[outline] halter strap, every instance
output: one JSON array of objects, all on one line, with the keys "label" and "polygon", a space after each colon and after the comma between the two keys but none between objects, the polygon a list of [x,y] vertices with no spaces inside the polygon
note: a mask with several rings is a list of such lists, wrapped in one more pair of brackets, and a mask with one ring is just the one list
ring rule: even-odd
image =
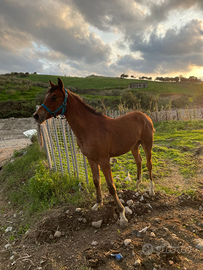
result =
[{"label": "halter strap", "polygon": [[58,111],[62,109],[61,116],[63,116],[66,111],[66,106],[68,95],[68,93],[66,89],[64,87],[65,92],[65,96],[64,101],[53,113],[46,105],[42,104],[41,106],[45,108],[51,115],[52,116],[55,118],[56,118],[56,114]]}]

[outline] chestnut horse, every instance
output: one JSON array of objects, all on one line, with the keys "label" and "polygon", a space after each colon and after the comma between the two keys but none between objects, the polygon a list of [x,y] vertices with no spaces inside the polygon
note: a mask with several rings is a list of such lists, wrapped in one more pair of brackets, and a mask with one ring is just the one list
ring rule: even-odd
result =
[{"label": "chestnut horse", "polygon": [[60,114],[64,115],[75,135],[76,136],[78,145],[82,152],[87,158],[91,168],[96,191],[97,200],[95,205],[91,208],[96,211],[103,203],[100,179],[100,167],[105,177],[110,194],[113,196],[120,214],[120,226],[126,226],[128,222],[125,216],[125,210],[117,195],[116,189],[113,180],[110,164],[110,158],[124,154],[131,150],[137,166],[137,190],[141,181],[141,173],[142,159],[139,151],[139,147],[141,144],[146,154],[147,166],[149,172],[150,182],[150,195],[154,195],[154,192],[152,178],[152,160],[151,162],[154,127],[151,119],[143,113],[137,111],[131,112],[117,118],[113,119],[96,112],[95,110],[86,104],[76,95],[70,91],[65,89],[62,80],[58,77],[58,85],[53,84],[50,80],[50,88],[46,96],[42,105],[33,115],[36,121],[40,124],[45,120],[49,118]]}]

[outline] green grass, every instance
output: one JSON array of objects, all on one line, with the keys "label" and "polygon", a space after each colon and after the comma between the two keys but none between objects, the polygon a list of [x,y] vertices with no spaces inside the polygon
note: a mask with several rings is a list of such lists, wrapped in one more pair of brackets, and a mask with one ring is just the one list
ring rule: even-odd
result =
[{"label": "green grass", "polygon": [[0,98],[1,102],[10,100],[19,101],[31,101],[35,99],[37,94],[42,92],[43,90],[43,88],[42,87],[32,86],[31,87],[29,90],[22,93],[19,91],[15,91],[15,93],[13,94],[7,94],[5,90],[0,93]]}]

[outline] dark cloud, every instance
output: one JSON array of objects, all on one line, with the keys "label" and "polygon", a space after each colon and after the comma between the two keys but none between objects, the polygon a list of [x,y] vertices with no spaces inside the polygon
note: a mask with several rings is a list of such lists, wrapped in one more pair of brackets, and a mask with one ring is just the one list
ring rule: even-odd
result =
[{"label": "dark cloud", "polygon": [[[93,33],[89,32],[87,23],[82,20],[80,15],[77,11],[71,10],[67,10],[67,6],[61,6],[58,11],[43,5],[44,1],[29,1],[23,5],[21,1],[8,1],[2,0],[0,14],[3,28],[1,28],[2,36],[0,43],[1,47],[7,36],[7,43],[12,42],[14,32],[15,37],[16,39],[16,33],[20,32],[21,35],[28,36],[21,42],[23,43],[29,36],[29,40],[38,43],[43,43],[48,48],[64,54],[65,61],[68,58],[83,61],[89,63],[95,63],[108,61],[110,56],[111,48]],[[63,18],[63,8],[68,11],[64,14],[65,18]],[[9,39],[6,32],[10,32]],[[25,44],[21,45],[25,47]]]},{"label": "dark cloud", "polygon": [[[124,72],[128,70],[144,73],[154,73],[158,72],[171,73],[175,68],[178,72],[190,70],[191,66],[202,66],[203,45],[202,28],[203,16],[196,20],[194,13],[203,10],[203,0],[164,0],[160,1],[152,0],[101,0],[64,0],[54,1],[38,0],[32,1],[16,0],[1,0],[0,19],[0,59],[1,63],[0,72],[18,70],[25,68],[26,71],[36,71],[37,67],[39,72],[46,71],[52,73],[57,72],[75,74],[79,75],[93,73],[108,75],[119,75],[118,72]],[[191,21],[184,22],[178,27],[172,26],[166,26],[161,35],[159,31],[161,26],[170,20],[171,16],[175,14],[181,17],[187,10],[191,10]],[[113,45],[103,41],[96,29],[108,33],[113,33],[119,37]],[[115,60],[116,54],[120,54],[119,58]],[[140,54],[140,58],[135,57]]]},{"label": "dark cloud", "polygon": [[12,54],[12,55],[4,50],[0,49],[0,64],[1,62],[0,72],[1,74],[14,71],[21,72],[32,72],[36,71],[40,73],[41,72],[43,72],[43,65],[39,60],[39,58],[30,51],[23,51],[23,53],[21,54]]},{"label": "dark cloud", "polygon": [[135,51],[140,51],[142,59],[137,59],[131,55],[127,55],[120,57],[116,63],[116,65],[122,69],[127,65],[129,69],[149,73],[166,73],[186,71],[190,71],[192,66],[197,66],[201,67],[203,62],[203,43],[202,26],[201,22],[197,20],[193,20],[185,26],[179,31],[173,29],[169,29],[166,33],[164,37],[161,37],[156,34],[152,33],[150,37],[148,42],[141,41],[140,43],[135,45],[135,47],[131,46],[131,49]]}]

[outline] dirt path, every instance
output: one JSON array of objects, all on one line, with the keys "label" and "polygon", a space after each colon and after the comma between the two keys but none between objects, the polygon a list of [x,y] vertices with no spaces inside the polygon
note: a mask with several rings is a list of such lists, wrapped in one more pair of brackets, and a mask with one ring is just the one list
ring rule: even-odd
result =
[{"label": "dirt path", "polygon": [[37,126],[33,118],[11,118],[9,119],[0,119],[0,168],[13,154],[14,150],[18,150],[24,148],[30,144],[32,142],[22,133],[24,132],[31,129],[37,129]]}]

